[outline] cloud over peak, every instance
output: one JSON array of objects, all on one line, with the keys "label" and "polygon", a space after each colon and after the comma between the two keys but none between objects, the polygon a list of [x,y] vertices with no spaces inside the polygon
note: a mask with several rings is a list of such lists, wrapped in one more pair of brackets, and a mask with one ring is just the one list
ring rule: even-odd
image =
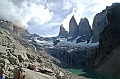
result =
[{"label": "cloud over peak", "polygon": [[[0,19],[9,20],[7,21],[12,21],[13,23],[14,24],[19,27],[23,27],[25,26],[27,27],[28,22],[31,22],[35,24],[35,23],[38,24],[42,25],[47,22],[51,20],[53,15],[54,15],[53,13],[49,11],[50,10],[46,8],[42,5],[38,3],[33,1],[34,0],[28,1],[22,1],[14,0],[13,2],[9,0],[10,1],[6,0],[0,0]],[[7,6],[8,5],[10,6]]]},{"label": "cloud over peak", "polygon": [[36,33],[40,35],[41,36],[55,36],[58,34],[58,30],[61,24],[63,24],[63,25],[67,31],[69,28],[69,22],[72,16],[74,15],[77,22],[78,24],[80,21],[80,19],[85,17],[89,19],[90,25],[92,25],[93,19],[95,15],[95,14],[100,12],[108,6],[115,2],[120,2],[119,0],[108,0],[104,2],[105,1],[99,0],[0,0],[0,19],[9,20],[7,21],[12,21],[14,25],[18,26],[19,27],[24,27],[28,28],[29,32],[32,33]]}]

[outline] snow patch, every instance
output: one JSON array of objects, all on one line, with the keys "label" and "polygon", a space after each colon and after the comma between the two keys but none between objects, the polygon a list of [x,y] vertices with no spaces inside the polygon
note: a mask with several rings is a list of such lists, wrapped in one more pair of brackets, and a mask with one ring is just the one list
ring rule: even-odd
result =
[{"label": "snow patch", "polygon": [[[84,49],[85,48],[89,48],[94,46],[98,46],[99,44],[99,42],[95,43],[94,42],[93,44],[91,40],[88,44],[87,41],[78,43],[76,43],[76,40],[74,40],[71,42],[72,41],[67,41],[67,39],[63,38],[59,38],[56,40],[60,40],[60,41],[57,45],[57,46],[66,47],[75,48],[79,48],[77,47]],[[91,37],[91,39],[92,39],[92,38]]]}]

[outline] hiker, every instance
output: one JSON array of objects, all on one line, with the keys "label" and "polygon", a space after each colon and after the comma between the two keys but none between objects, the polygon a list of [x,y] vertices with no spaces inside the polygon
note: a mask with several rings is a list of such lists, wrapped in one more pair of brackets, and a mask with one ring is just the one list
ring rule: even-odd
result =
[{"label": "hiker", "polygon": [[39,71],[41,70],[36,66],[34,64],[34,71],[38,72]]},{"label": "hiker", "polygon": [[34,64],[29,64],[27,68],[31,70],[33,70],[37,72],[38,71],[39,71],[37,67],[38,66],[32,65]]},{"label": "hiker", "polygon": [[3,78],[4,70],[2,69],[0,69],[0,79],[5,79]]}]

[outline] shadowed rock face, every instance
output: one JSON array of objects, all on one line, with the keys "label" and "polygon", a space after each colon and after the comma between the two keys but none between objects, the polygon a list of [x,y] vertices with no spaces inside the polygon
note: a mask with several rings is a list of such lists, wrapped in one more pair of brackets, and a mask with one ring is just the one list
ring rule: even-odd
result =
[{"label": "shadowed rock face", "polygon": [[78,26],[74,17],[74,15],[73,15],[69,23],[69,37],[71,37],[76,38],[78,35]]},{"label": "shadowed rock face", "polygon": [[120,63],[119,65],[120,61],[120,4],[116,4],[118,3],[112,5],[116,5],[115,6],[110,8],[110,9],[107,10],[108,13],[107,14],[108,24],[101,33],[100,36],[99,46],[99,50],[98,57],[95,63],[97,68],[96,70],[110,73],[114,74],[120,77]]},{"label": "shadowed rock face", "polygon": [[100,35],[100,42],[99,40],[100,44],[100,52],[103,53],[108,54],[116,47],[120,45],[120,12],[119,7],[120,9],[120,4],[118,4],[113,8],[108,10],[107,17],[109,18],[107,18],[109,23],[108,24]]},{"label": "shadowed rock face", "polygon": [[92,27],[93,31],[92,29],[93,33],[93,41],[91,42],[95,42],[94,43],[99,41],[99,35],[103,30],[105,26],[107,26],[108,23],[106,13],[107,15],[107,9],[104,10],[100,13],[96,14],[94,18]]},{"label": "shadowed rock face", "polygon": [[64,37],[64,38],[68,37],[68,33],[63,26],[63,24],[61,24],[60,29],[60,31],[58,37]]},{"label": "shadowed rock face", "polygon": [[90,39],[92,36],[92,31],[87,18],[82,19],[84,18],[82,18],[80,21],[79,26],[79,31],[78,36],[83,36],[84,35],[85,36],[85,40],[90,40]]},{"label": "shadowed rock face", "polygon": [[96,46],[89,48],[85,48],[84,50],[79,48],[71,49],[73,48],[62,48],[58,47],[54,48],[46,48],[47,53],[51,54],[53,57],[57,58],[62,62],[60,63],[56,63],[60,66],[64,66],[62,67],[68,66],[79,67],[88,66],[92,66],[92,64],[93,64],[98,50],[98,46]]}]

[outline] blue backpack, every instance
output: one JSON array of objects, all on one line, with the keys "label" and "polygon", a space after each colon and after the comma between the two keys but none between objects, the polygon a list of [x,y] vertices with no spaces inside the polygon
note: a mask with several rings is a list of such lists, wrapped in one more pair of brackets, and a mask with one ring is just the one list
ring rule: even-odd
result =
[{"label": "blue backpack", "polygon": [[0,76],[0,79],[4,79],[3,76]]}]

